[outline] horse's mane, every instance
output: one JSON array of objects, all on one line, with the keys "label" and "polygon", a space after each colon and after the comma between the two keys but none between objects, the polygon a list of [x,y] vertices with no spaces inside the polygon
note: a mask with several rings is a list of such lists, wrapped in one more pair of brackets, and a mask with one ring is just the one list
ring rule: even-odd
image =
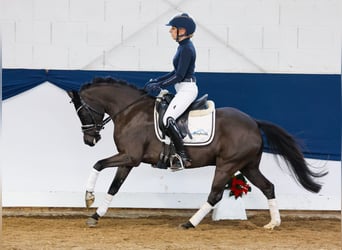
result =
[{"label": "horse's mane", "polygon": [[127,86],[133,89],[140,91],[145,92],[144,90],[140,89],[136,86],[124,80],[112,78],[113,77],[95,77],[92,81],[85,84],[81,87],[80,91],[94,87],[106,84],[110,85],[114,84],[118,84],[123,86]]}]

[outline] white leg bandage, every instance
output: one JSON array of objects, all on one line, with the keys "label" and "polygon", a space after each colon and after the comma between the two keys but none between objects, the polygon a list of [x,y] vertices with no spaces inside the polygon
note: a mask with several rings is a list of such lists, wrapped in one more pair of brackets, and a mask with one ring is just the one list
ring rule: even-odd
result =
[{"label": "white leg bandage", "polygon": [[271,199],[267,201],[269,202],[268,203],[270,212],[271,219],[270,223],[264,226],[265,228],[269,229],[273,229],[275,227],[280,225],[281,224],[281,220],[279,210],[278,208],[276,199]]},{"label": "white leg bandage", "polygon": [[92,169],[92,170],[88,179],[86,187],[86,191],[93,192],[94,192],[95,185],[99,174],[100,172],[95,169]]},{"label": "white leg bandage", "polygon": [[268,200],[268,203],[270,211],[271,221],[277,222],[275,223],[279,225],[280,225],[281,220],[279,211],[276,199],[272,199]]},{"label": "white leg bandage", "polygon": [[106,194],[105,198],[101,206],[99,207],[98,208],[96,212],[100,217],[104,216],[107,211],[112,200],[114,196],[109,194]]},{"label": "white leg bandage", "polygon": [[213,208],[207,201],[190,219],[191,224],[196,227],[202,220]]}]

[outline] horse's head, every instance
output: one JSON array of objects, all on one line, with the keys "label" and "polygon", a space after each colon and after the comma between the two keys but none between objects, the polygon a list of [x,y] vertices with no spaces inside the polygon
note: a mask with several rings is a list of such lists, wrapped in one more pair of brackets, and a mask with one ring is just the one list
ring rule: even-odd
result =
[{"label": "horse's head", "polygon": [[[79,92],[75,91],[68,91],[67,93],[71,98],[82,124],[82,129],[84,136],[84,143],[90,146],[94,146],[101,138],[100,131],[106,123],[120,114],[121,114],[129,108],[139,102],[147,96],[147,93],[124,81],[108,77],[106,78],[94,78],[93,81],[82,86]],[[111,113],[107,113],[110,117],[103,119],[105,111]]]},{"label": "horse's head", "polygon": [[94,146],[101,138],[100,131],[103,127],[105,122],[103,122],[104,113],[91,106],[84,101],[81,97],[77,91],[67,91],[68,95],[73,100],[71,100],[75,107],[78,116],[81,122],[83,135],[84,143],[90,146]]}]

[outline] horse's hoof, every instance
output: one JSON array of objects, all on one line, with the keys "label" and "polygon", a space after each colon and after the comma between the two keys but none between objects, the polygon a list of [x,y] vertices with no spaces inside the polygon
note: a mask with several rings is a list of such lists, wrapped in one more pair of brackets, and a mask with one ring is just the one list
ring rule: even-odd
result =
[{"label": "horse's hoof", "polygon": [[89,228],[93,228],[97,226],[98,222],[99,221],[91,217],[89,217],[86,222],[86,223]]},{"label": "horse's hoof", "polygon": [[280,222],[272,222],[271,220],[271,222],[265,225],[264,226],[265,229],[273,230],[274,228],[280,226]]},{"label": "horse's hoof", "polygon": [[189,221],[185,223],[180,225],[179,228],[184,230],[194,228],[196,227]]},{"label": "horse's hoof", "polygon": [[86,191],[85,198],[86,207],[88,208],[91,207],[91,206],[94,202],[95,201],[95,197],[94,192],[92,192]]}]

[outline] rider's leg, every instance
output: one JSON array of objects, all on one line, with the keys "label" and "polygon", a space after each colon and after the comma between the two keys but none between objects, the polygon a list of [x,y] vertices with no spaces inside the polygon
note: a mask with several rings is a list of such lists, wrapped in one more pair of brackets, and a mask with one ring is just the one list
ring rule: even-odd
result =
[{"label": "rider's leg", "polygon": [[167,129],[168,133],[172,140],[175,146],[178,155],[182,158],[184,166],[191,166],[190,160],[183,145],[183,140],[175,121],[190,105],[196,98],[198,93],[198,89],[195,82],[183,82],[175,85],[175,88],[177,92],[175,96],[170,103],[164,115],[163,120],[164,125]]},{"label": "rider's leg", "polygon": [[175,84],[175,88],[177,92],[174,97],[171,101],[163,117],[163,123],[166,127],[168,118],[171,117],[175,120],[185,111],[196,98],[198,93],[198,89],[196,83],[194,82],[183,82]]},{"label": "rider's leg", "polygon": [[187,153],[183,144],[183,140],[180,132],[176,124],[175,120],[171,117],[169,117],[168,120],[166,127],[168,134],[174,144],[177,154],[181,157],[184,167],[189,167],[191,166],[191,162],[190,158]]}]

